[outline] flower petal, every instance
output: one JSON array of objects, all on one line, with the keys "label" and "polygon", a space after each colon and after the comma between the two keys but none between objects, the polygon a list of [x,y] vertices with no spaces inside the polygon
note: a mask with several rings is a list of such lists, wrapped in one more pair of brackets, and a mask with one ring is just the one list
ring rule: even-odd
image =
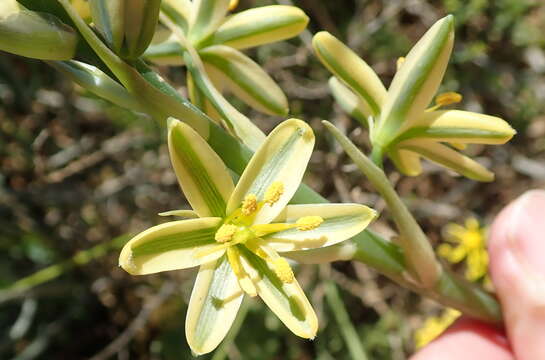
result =
[{"label": "flower petal", "polygon": [[324,66],[325,66],[337,77],[359,95],[372,111],[371,115],[375,116],[379,114],[387,95],[386,89],[372,68],[349,48],[344,44],[328,32],[322,31],[315,35],[312,43],[316,54]]},{"label": "flower petal", "polygon": [[224,338],[231,327],[239,309],[244,294],[237,283],[237,279],[229,264],[226,255],[215,261],[201,265],[191,296],[187,313],[185,328],[187,341],[193,352],[198,355],[208,353],[214,350]]},{"label": "flower petal", "polygon": [[283,184],[283,192],[277,201],[272,205],[267,204],[260,209],[255,218],[255,224],[268,223],[274,219],[277,215],[287,204],[297,189],[300,183],[313,149],[315,138],[312,130],[303,120],[291,119],[283,122],[272,131],[251,159],[243,173],[233,193],[228,202],[227,214],[229,214],[241,205],[244,198],[247,194],[255,194],[258,201],[263,200],[264,194],[271,184],[279,182]]},{"label": "flower petal", "polygon": [[401,135],[400,140],[420,137],[431,138],[437,141],[464,143],[499,144],[503,144],[508,141],[514,136],[516,132],[507,122],[500,118],[488,115],[465,111],[455,110],[440,111],[424,112],[420,119],[412,125],[411,129]]},{"label": "flower petal", "polygon": [[256,287],[258,294],[267,305],[292,332],[298,336],[305,338],[313,339],[318,329],[318,321],[315,313],[305,294],[296,280],[290,283],[285,283],[281,281],[275,273],[270,264],[257,256],[244,247],[241,247],[241,260],[245,270],[251,277]]},{"label": "flower petal", "polygon": [[288,251],[305,250],[329,246],[343,241],[363,231],[368,225],[377,215],[376,211],[366,206],[357,204],[311,204],[307,205],[288,205],[273,222],[292,223],[305,216],[320,216],[324,221],[315,229],[304,231],[293,229],[275,233],[265,238],[267,244],[277,251],[282,252]]},{"label": "flower petal", "polygon": [[436,142],[432,140],[418,139],[403,141],[398,146],[403,149],[411,150],[430,160],[461,174],[467,177],[478,181],[489,182],[494,179],[494,174],[477,162],[447,146]]},{"label": "flower petal", "polygon": [[233,190],[234,186],[230,175],[224,163],[200,135],[195,132],[191,127],[177,120],[172,119],[169,123],[168,143],[171,160],[181,188],[190,204],[200,217],[213,216],[225,216],[226,203]]},{"label": "flower petal", "polygon": [[407,128],[415,118],[419,118],[434,96],[444,75],[453,45],[454,39],[454,23],[452,15],[448,15],[434,24],[411,50],[394,78],[388,91],[387,99],[383,105],[373,142],[382,147],[387,147],[403,127]]},{"label": "flower petal", "polygon": [[302,10],[293,6],[275,5],[254,8],[240,12],[229,17],[218,29],[212,38],[210,43],[217,44],[222,44],[239,49],[243,49],[269,43],[280,41],[296,36],[305,29],[309,19]]},{"label": "flower petal", "polygon": [[164,271],[188,268],[212,261],[223,255],[224,251],[217,251],[205,256],[196,256],[200,251],[205,252],[217,246],[214,236],[221,223],[222,218],[201,218],[169,222],[149,228],[132,238],[122,249],[119,260],[119,265],[129,273],[135,275],[151,274]]},{"label": "flower petal", "polygon": [[405,175],[410,176],[416,176],[422,173],[422,169],[420,155],[414,152],[408,150],[400,149],[395,147],[388,153],[390,158],[393,162],[398,170]]},{"label": "flower petal", "polygon": [[368,104],[355,94],[354,94],[352,90],[345,85],[336,77],[331,77],[328,82],[331,92],[337,103],[342,109],[361,123],[365,127],[370,128],[368,121],[368,117],[373,115],[372,111]]},{"label": "flower petal", "polygon": [[193,16],[190,27],[188,39],[192,42],[194,46],[198,48],[200,43],[214,33],[224,19],[228,11],[230,0],[193,0]]},{"label": "flower petal", "polygon": [[230,47],[222,45],[216,45],[201,50],[200,54],[204,64],[216,68],[221,76],[219,80],[238,97],[249,105],[260,111],[268,114],[285,116],[288,111],[288,103],[286,97],[282,91],[272,78],[256,63],[251,59],[242,53]]},{"label": "flower petal", "polygon": [[191,19],[192,11],[193,10],[191,1],[187,0],[163,0],[161,4],[161,12],[166,16],[184,31],[184,33],[187,33]]}]

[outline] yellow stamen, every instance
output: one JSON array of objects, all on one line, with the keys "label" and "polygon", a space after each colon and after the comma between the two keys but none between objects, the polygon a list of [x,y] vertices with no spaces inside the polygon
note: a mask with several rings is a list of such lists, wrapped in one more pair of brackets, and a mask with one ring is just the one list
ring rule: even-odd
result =
[{"label": "yellow stamen", "polygon": [[279,279],[284,283],[292,283],[294,280],[294,275],[292,270],[290,266],[287,261],[283,258],[279,257],[271,261],[275,272]]},{"label": "yellow stamen", "polygon": [[284,186],[282,182],[278,181],[274,182],[269,186],[265,192],[264,198],[264,202],[267,203],[272,206],[272,205],[278,201],[280,197],[284,192]]},{"label": "yellow stamen", "polygon": [[306,216],[299,219],[298,219],[296,223],[297,227],[298,230],[302,231],[306,231],[314,229],[321,225],[324,221],[322,217],[318,216]]},{"label": "yellow stamen", "polygon": [[228,10],[231,11],[232,11],[238,6],[239,0],[230,0]]},{"label": "yellow stamen", "polygon": [[246,195],[242,203],[241,210],[244,215],[248,216],[254,213],[257,209],[257,198],[255,194],[250,194]]},{"label": "yellow stamen", "polygon": [[396,66],[397,71],[399,71],[402,65],[405,61],[405,57],[400,57],[397,59]]},{"label": "yellow stamen", "polygon": [[233,237],[237,230],[237,226],[232,224],[224,224],[216,231],[215,235],[215,239],[217,242],[224,243],[230,241]]},{"label": "yellow stamen", "polygon": [[233,245],[233,243],[222,243],[224,244],[219,244],[209,249],[199,251],[194,254],[193,257],[198,259],[209,255],[213,253],[229,247]]},{"label": "yellow stamen", "polygon": [[240,260],[240,253],[236,247],[229,247],[227,250],[227,257],[230,265],[233,271],[237,278],[239,285],[243,291],[252,297],[257,296],[257,291],[253,282],[243,267]]},{"label": "yellow stamen", "polygon": [[458,103],[463,100],[462,99],[462,95],[458,93],[454,92],[447,92],[438,95],[435,100],[436,105],[440,106],[445,106]]}]

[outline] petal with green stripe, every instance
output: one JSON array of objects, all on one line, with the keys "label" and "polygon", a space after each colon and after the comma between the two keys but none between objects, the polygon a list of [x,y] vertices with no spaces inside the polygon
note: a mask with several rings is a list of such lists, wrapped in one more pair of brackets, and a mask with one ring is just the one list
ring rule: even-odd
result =
[{"label": "petal with green stripe", "polygon": [[453,16],[448,15],[434,24],[410,51],[391,83],[386,100],[383,106],[374,136],[373,142],[375,146],[387,147],[394,138],[404,129],[410,127],[411,122],[419,118],[434,97],[445,72],[452,49],[454,40],[454,23]]},{"label": "petal with green stripe", "polygon": [[318,321],[315,313],[305,294],[296,280],[290,283],[282,282],[278,277],[269,263],[254,254],[244,247],[241,247],[241,262],[245,270],[249,275],[254,283],[258,294],[267,305],[290,330],[296,335],[305,338],[313,339],[318,329]]},{"label": "petal with green stripe", "polygon": [[225,255],[215,261],[201,265],[191,296],[187,313],[185,328],[187,341],[193,352],[198,355],[208,353],[215,349],[225,337],[235,318],[243,298],[243,293],[238,284],[237,279]]},{"label": "petal with green stripe", "polygon": [[468,157],[445,145],[436,142],[432,140],[422,139],[413,139],[402,142],[397,146],[400,148],[412,151],[438,164],[446,167],[460,174],[472,179],[479,181],[488,182],[493,181],[494,177],[493,173],[489,171],[482,165]]},{"label": "petal with green stripe", "polygon": [[328,82],[331,92],[337,103],[342,109],[357,120],[365,127],[369,128],[368,117],[373,115],[372,110],[366,102],[359,97],[349,88],[345,85],[336,77],[331,77]]},{"label": "petal with green stripe", "polygon": [[324,221],[316,228],[311,230],[303,231],[296,229],[292,229],[275,233],[265,238],[267,244],[277,251],[282,252],[289,251],[306,250],[333,245],[348,239],[364,230],[377,215],[376,211],[366,206],[357,204],[311,204],[307,205],[288,205],[273,222],[292,223],[305,216],[320,216]]},{"label": "petal with green stripe", "polygon": [[166,271],[194,267],[215,260],[223,255],[224,250],[215,251],[208,254],[208,252],[219,244],[214,240],[214,236],[222,221],[222,218],[201,218],[197,219],[184,220],[169,222],[149,228],[128,241],[120,252],[119,265],[129,273],[135,275],[151,274]]},{"label": "petal with green stripe", "polygon": [[266,204],[256,214],[254,222],[258,224],[268,223],[274,219],[287,204],[299,186],[313,149],[315,139],[312,129],[303,121],[296,119],[291,119],[283,122],[272,131],[250,160],[228,202],[227,213],[229,214],[240,206],[246,195],[254,194],[258,201],[262,201],[268,188],[274,183],[282,183],[283,191],[278,200],[272,205]]},{"label": "petal with green stripe", "polygon": [[511,139],[517,133],[507,122],[500,118],[493,116],[466,111],[454,110],[447,110],[445,111],[437,111],[425,112],[411,128],[400,136],[400,140],[420,137],[433,139],[437,141],[458,143],[503,144]]},{"label": "petal with green stripe", "polygon": [[191,1],[187,0],[163,0],[161,4],[161,12],[171,20],[175,24],[182,29],[184,33],[187,33],[191,19],[192,13],[192,5]]},{"label": "petal with green stripe", "polygon": [[225,217],[226,203],[233,190],[234,186],[230,175],[225,165],[218,155],[213,151],[203,138],[199,135],[189,126],[175,119],[169,119],[168,145],[172,164],[182,190],[192,207],[200,217],[213,216]]},{"label": "petal with green stripe", "polygon": [[324,66],[325,66],[340,80],[354,91],[367,104],[371,111],[371,115],[376,116],[380,113],[381,107],[387,97],[387,92],[383,84],[371,67],[349,48],[328,32],[323,31],[314,35],[312,43],[316,54]]},{"label": "petal with green stripe", "polygon": [[275,5],[254,8],[240,12],[229,17],[226,20],[217,30],[211,39],[211,44],[222,44],[239,49],[244,49],[291,38],[296,36],[304,30],[309,20],[305,13],[300,9],[293,6]]},{"label": "petal with green stripe", "polygon": [[199,52],[204,64],[215,68],[221,77],[218,80],[235,95],[252,107],[264,113],[283,116],[287,114],[288,110],[288,103],[286,97],[280,88],[270,76],[256,63],[251,59],[239,51],[230,47],[222,45],[215,45],[204,49]]},{"label": "petal with green stripe", "polygon": [[410,176],[416,176],[422,173],[422,169],[420,155],[414,152],[407,150],[400,149],[395,147],[388,152],[390,158],[398,170],[405,175]]},{"label": "petal with green stripe", "polygon": [[199,47],[199,43],[213,34],[223,21],[228,11],[230,0],[193,0],[193,17],[192,19],[188,37],[195,47]]}]

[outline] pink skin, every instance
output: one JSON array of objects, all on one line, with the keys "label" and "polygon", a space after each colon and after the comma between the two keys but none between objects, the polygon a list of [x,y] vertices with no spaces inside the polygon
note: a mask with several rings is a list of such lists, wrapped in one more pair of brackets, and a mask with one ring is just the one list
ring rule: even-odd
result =
[{"label": "pink skin", "polygon": [[489,240],[490,266],[491,276],[504,312],[505,322],[505,330],[497,328],[466,318],[462,318],[449,328],[444,334],[412,356],[410,360],[448,360],[453,359],[474,360],[545,360],[545,190],[534,190],[526,193],[513,202],[500,213],[493,224]]}]

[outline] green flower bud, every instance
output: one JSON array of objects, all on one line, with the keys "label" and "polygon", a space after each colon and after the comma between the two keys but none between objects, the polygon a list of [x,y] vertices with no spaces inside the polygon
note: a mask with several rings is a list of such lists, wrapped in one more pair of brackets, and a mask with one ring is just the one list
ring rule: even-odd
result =
[{"label": "green flower bud", "polygon": [[91,13],[94,24],[106,42],[115,53],[124,58],[131,59],[136,59],[144,52],[149,45],[153,37],[158,20],[161,0],[90,0]]}]

